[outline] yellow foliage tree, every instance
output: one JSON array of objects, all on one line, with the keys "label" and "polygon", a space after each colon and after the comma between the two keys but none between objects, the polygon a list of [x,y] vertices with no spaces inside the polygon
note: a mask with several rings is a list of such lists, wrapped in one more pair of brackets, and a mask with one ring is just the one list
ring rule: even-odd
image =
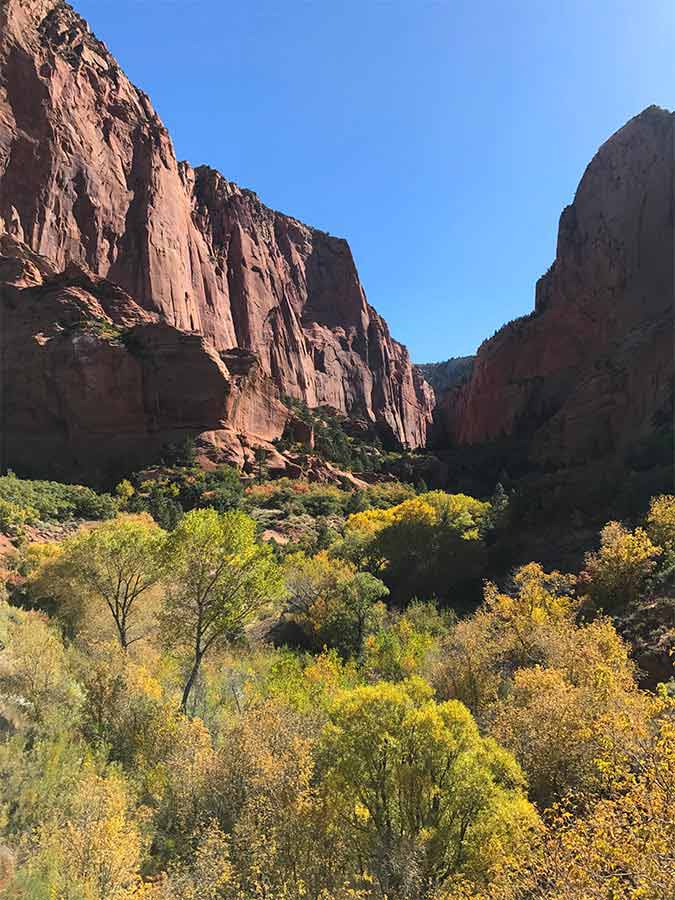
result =
[{"label": "yellow foliage tree", "polygon": [[675,553],[675,495],[662,495],[652,499],[645,521],[645,529],[651,541],[671,556]]},{"label": "yellow foliage tree", "polygon": [[[77,782],[65,808],[53,810],[51,816],[37,828],[31,839],[31,845],[23,864],[17,867],[14,890],[17,897],[46,896],[90,900],[129,900],[140,883],[139,870],[145,843],[142,833],[142,818],[135,809],[123,777],[112,769],[102,773],[92,762],[85,760]],[[30,893],[39,885],[43,893]]]},{"label": "yellow foliage tree", "polygon": [[573,792],[581,803],[606,791],[609,780],[628,769],[649,729],[655,708],[647,695],[637,689],[634,666],[625,645],[610,622],[604,618],[580,627],[575,621],[577,602],[571,594],[574,578],[558,573],[547,573],[537,564],[529,564],[516,573],[512,595],[500,594],[492,584],[486,587],[486,604],[469,619],[459,622],[444,644],[432,678],[440,696],[460,699],[473,710],[483,728],[514,754],[528,777],[532,797],[544,807]]},{"label": "yellow foliage tree", "polygon": [[165,559],[164,551],[166,535],[147,514],[121,516],[91,529],[82,530],[65,544],[59,564],[61,569],[68,568],[72,581],[80,584],[94,601],[100,603],[108,612],[114,624],[116,637],[124,650],[143,636],[143,628],[139,627],[141,599],[159,580],[162,575]]},{"label": "yellow foliage tree", "polygon": [[425,493],[385,510],[369,510],[354,514],[347,519],[343,551],[359,564],[382,577],[400,599],[409,600],[413,597],[447,596],[454,586],[478,581],[484,567],[482,536],[490,522],[491,505],[464,494],[450,495],[440,490]]},{"label": "yellow foliage tree", "polygon": [[250,706],[223,739],[218,782],[221,799],[220,820],[230,822],[232,834],[230,856],[239,892],[238,897],[300,899],[339,896],[352,871],[353,862],[347,853],[342,825],[332,809],[322,802],[316,786],[312,718],[298,713],[277,700]]},{"label": "yellow foliage tree", "polygon": [[4,713],[12,718],[19,720],[27,716],[34,724],[42,724],[50,717],[67,719],[68,712],[73,712],[77,699],[77,690],[68,672],[67,655],[59,633],[42,614],[21,612],[2,602],[0,606],[0,620],[4,620],[3,649],[0,655],[0,704]]},{"label": "yellow foliage tree", "polygon": [[486,723],[490,711],[504,685],[518,667],[544,663],[558,627],[566,624],[572,626],[577,604],[572,594],[575,578],[558,572],[546,573],[538,563],[530,563],[516,571],[512,594],[500,593],[494,584],[488,583],[484,589],[485,602],[472,617],[459,621],[443,644],[441,658],[431,678],[442,697],[458,699],[465,703],[482,724]]},{"label": "yellow foliage tree", "polygon": [[588,680],[574,681],[564,669],[535,667],[516,671],[509,696],[497,704],[490,730],[497,740],[514,753],[527,775],[531,796],[542,807],[548,807],[555,801],[572,796],[579,807],[608,791],[631,767],[649,733],[653,705],[649,698],[634,687],[627,689],[613,680],[609,672],[588,671]]},{"label": "yellow foliage tree", "polygon": [[537,628],[571,621],[578,605],[572,594],[575,582],[574,576],[562,574],[556,571],[547,574],[539,563],[529,563],[518,570],[514,577],[514,592],[510,594],[499,593],[493,584],[488,583],[485,590],[485,602],[496,618],[498,626],[503,628],[512,637],[513,653],[518,664],[526,665],[537,661],[536,640]]},{"label": "yellow foliage tree", "polygon": [[640,527],[631,532],[617,522],[610,522],[603,529],[600,536],[600,550],[586,554],[584,565],[579,581],[580,588],[589,595],[596,608],[611,610],[625,606],[637,600],[646,580],[654,570],[657,559],[663,551],[653,544],[646,532]]},{"label": "yellow foliage tree", "polygon": [[204,659],[235,636],[265,607],[269,607],[283,596],[284,590],[282,571],[275,561],[271,548],[257,540],[255,522],[243,513],[235,511],[219,514],[215,509],[194,509],[187,513],[169,537],[167,544],[169,567],[165,583],[166,597],[161,619],[162,631],[166,644],[179,652],[187,652],[187,671],[181,703],[182,710],[186,711]]},{"label": "yellow foliage tree", "polygon": [[526,850],[531,830],[537,826],[537,816],[524,795],[524,778],[514,759],[490,739],[482,739],[468,710],[460,702],[435,703],[430,687],[419,678],[397,684],[381,683],[349,690],[337,699],[321,742],[322,787],[329,805],[337,809],[358,859],[376,880],[383,897],[424,897],[447,880],[465,873],[480,881],[502,858]]},{"label": "yellow foliage tree", "polygon": [[672,718],[662,722],[651,748],[636,771],[612,797],[600,801],[582,817],[576,818],[564,807],[555,811],[550,818],[547,831],[540,843],[530,854],[510,861],[497,875],[487,890],[477,890],[466,884],[456,891],[439,896],[437,900],[670,900],[675,894],[675,727]]},{"label": "yellow foliage tree", "polygon": [[360,655],[365,638],[383,618],[384,608],[379,601],[388,594],[388,590],[379,579],[366,572],[358,572],[353,564],[344,560],[331,558],[326,552],[320,552],[311,558],[300,552],[289,556],[286,563],[286,581],[289,613],[305,634],[309,647],[315,651],[325,647],[335,648],[345,657]]}]

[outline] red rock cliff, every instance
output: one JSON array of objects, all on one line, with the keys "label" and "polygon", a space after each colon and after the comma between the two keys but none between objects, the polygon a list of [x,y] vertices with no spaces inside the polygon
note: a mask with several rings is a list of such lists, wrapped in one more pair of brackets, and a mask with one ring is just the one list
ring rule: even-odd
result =
[{"label": "red rock cliff", "polygon": [[660,419],[672,417],[673,349],[673,236],[674,114],[652,106],[624,126],[603,145],[586,170],[572,203],[561,215],[556,260],[537,285],[534,313],[508,324],[480,347],[469,382],[441,398],[436,416],[451,444],[479,444],[505,437],[525,438],[532,461],[564,466],[601,457],[623,458],[640,440],[648,439]]},{"label": "red rock cliff", "polygon": [[14,238],[6,235],[0,237],[0,469],[10,465],[25,474],[105,483],[145,464],[171,444],[180,445],[189,436],[202,436],[199,441],[244,464],[245,433],[261,445],[283,428],[287,414],[254,356],[243,351],[218,351],[205,337],[180,330],[139,307],[125,291],[74,262],[62,273]]},{"label": "red rock cliff", "polygon": [[169,136],[145,94],[130,83],[104,45],[93,36],[84,21],[62,0],[0,0],[0,228],[48,259],[59,272],[73,261],[120,286],[144,309],[158,313],[169,325],[205,336],[219,351],[237,348],[257,354],[262,374],[270,377],[278,392],[304,399],[310,406],[326,403],[343,412],[371,419],[396,441],[415,448],[425,442],[433,397],[427,385],[413,370],[406,349],[391,338],[386,325],[367,302],[347,243],[266,208],[251,191],[242,190],[214,171],[177,162]]}]

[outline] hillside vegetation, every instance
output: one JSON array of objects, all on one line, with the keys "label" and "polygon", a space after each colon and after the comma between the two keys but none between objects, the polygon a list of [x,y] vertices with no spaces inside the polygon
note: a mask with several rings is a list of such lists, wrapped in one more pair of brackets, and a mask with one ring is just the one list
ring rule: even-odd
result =
[{"label": "hillside vegetation", "polygon": [[[658,659],[670,660],[675,559],[675,496],[656,496],[641,522],[606,524],[578,572],[547,571],[535,561],[495,577],[495,554],[514,526],[505,491],[481,499],[388,481],[351,489],[291,479],[243,481],[233,469],[178,465],[139,473],[105,496],[77,486],[0,477],[0,529],[5,535],[0,606],[0,887],[12,900],[367,900],[666,900],[675,894],[675,710],[668,668],[640,673],[630,643],[645,610],[661,609]],[[69,524],[59,540],[39,540],[44,520]]]}]

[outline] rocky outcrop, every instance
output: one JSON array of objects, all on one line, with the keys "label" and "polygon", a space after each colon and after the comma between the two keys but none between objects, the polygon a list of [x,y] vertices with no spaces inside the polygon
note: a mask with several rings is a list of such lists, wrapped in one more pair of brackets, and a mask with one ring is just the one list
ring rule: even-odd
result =
[{"label": "rocky outcrop", "polygon": [[[238,350],[254,354],[261,372],[279,393],[302,399],[310,406],[326,403],[341,412],[375,421],[385,438],[412,448],[424,444],[431,418],[432,394],[422,378],[413,370],[406,349],[391,338],[386,324],[367,302],[347,243],[263,206],[254,193],[239,188],[211,169],[177,162],[169,136],[145,94],[130,83],[104,45],[93,36],[84,21],[62,0],[0,0],[0,227],[62,270],[74,262],[120,286],[142,308],[183,332],[194,332],[211,342],[217,352]],[[178,379],[182,362],[176,356]]]},{"label": "rocky outcrop", "polygon": [[625,460],[641,442],[649,441],[660,426],[673,427],[673,240],[674,114],[662,109],[651,106],[606,141],[586,170],[572,203],[561,215],[556,260],[537,285],[534,312],[507,325],[479,348],[469,381],[441,396],[437,413],[442,440],[452,445],[478,445],[505,439],[522,440],[530,460],[544,467],[560,467],[600,459]]},{"label": "rocky outcrop", "polygon": [[232,351],[219,353],[205,337],[178,329],[138,306],[124,290],[72,262],[62,274],[23,244],[6,235],[0,238],[0,466],[16,468],[21,473],[105,484],[163,453],[169,445],[179,445],[196,436],[201,445],[218,449],[219,459],[238,461],[244,439],[247,445],[265,444],[283,429],[288,413],[254,356]]}]

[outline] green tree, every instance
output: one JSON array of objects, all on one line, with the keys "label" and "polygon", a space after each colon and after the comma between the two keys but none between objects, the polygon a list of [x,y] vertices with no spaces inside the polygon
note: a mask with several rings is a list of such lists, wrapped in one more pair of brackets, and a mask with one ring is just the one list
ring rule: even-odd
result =
[{"label": "green tree", "polygon": [[365,638],[383,617],[384,607],[379,601],[389,594],[388,588],[377,578],[367,572],[357,572],[351,563],[338,559],[332,559],[323,551],[311,557],[299,552],[288,557],[286,569],[286,582],[288,589],[288,611],[306,635],[308,643],[317,650],[327,646],[337,649],[344,657],[359,656],[363,649]]},{"label": "green tree", "polygon": [[237,508],[241,505],[244,489],[239,471],[231,466],[223,465],[205,476],[204,490],[199,499],[199,506],[210,506],[222,513]]},{"label": "green tree", "polygon": [[345,587],[343,604],[344,610],[344,617],[353,635],[354,654],[358,656],[362,653],[365,639],[373,621],[376,603],[389,595],[389,589],[378,579],[366,572],[357,572],[351,580]]},{"label": "green tree", "polygon": [[106,607],[112,617],[121,647],[125,650],[144,635],[138,627],[139,599],[160,580],[164,566],[165,533],[145,515],[124,515],[89,530],[82,530],[67,544],[59,568],[68,570],[73,580],[83,586],[89,595]]},{"label": "green tree", "polygon": [[221,513],[209,508],[194,510],[186,514],[168,540],[169,573],[165,606],[161,619],[165,638],[170,645],[187,649],[189,658],[188,673],[184,686],[181,707],[185,711],[203,660],[209,651],[231,639],[262,608],[272,601],[280,598],[283,592],[283,578],[270,547],[257,541],[255,521],[239,511]]}]

